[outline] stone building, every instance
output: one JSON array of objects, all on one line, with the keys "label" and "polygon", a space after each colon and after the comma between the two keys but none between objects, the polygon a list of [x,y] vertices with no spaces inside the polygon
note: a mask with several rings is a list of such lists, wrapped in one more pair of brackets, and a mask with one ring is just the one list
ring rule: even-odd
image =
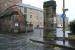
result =
[{"label": "stone building", "polygon": [[33,24],[34,29],[35,28],[38,27],[43,28],[43,26],[44,20],[43,22],[44,18],[43,13],[43,9],[37,8],[37,7],[26,4],[22,4],[24,3],[20,4],[17,4],[22,7],[21,10],[21,11],[26,17],[27,24]]},{"label": "stone building", "polygon": [[20,8],[22,8],[18,5],[16,4],[21,3],[22,3],[22,0],[12,0],[4,1],[6,0],[1,0],[0,3],[0,8],[1,6],[0,11],[0,24],[1,28],[0,26],[0,31],[5,32],[13,32],[24,31],[25,29],[25,18],[22,13]]},{"label": "stone building", "polygon": [[[1,0],[1,3],[0,2],[1,6],[0,6],[1,8],[0,8],[0,18],[2,19],[0,21],[1,28],[0,29],[1,29],[1,31],[8,31],[8,32],[11,32],[12,31],[12,32],[16,32],[16,31],[22,31],[22,32],[26,30],[26,27],[27,27],[27,29],[32,29],[37,27],[40,27],[43,28],[43,10],[39,8],[30,5],[24,4],[22,3],[22,0],[9,0],[5,2],[4,0]],[[34,27],[32,28],[32,26]],[[27,26],[28,26],[28,27]],[[8,28],[8,29],[7,29]]]},{"label": "stone building", "polygon": [[7,8],[18,3],[22,3],[22,0],[0,0],[0,12],[1,12]]},{"label": "stone building", "polygon": [[1,30],[0,31],[6,32],[10,32],[23,31],[25,30],[25,18],[22,13],[21,13],[19,9],[16,9],[21,7],[19,7],[15,6],[15,8],[11,8],[7,10],[6,9],[0,17],[0,24],[1,28],[0,26]]}]

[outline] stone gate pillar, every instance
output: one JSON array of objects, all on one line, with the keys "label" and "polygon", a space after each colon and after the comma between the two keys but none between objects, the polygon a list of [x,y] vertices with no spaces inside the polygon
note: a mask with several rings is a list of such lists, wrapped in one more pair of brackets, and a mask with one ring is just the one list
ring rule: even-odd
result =
[{"label": "stone gate pillar", "polygon": [[55,22],[56,16],[55,18],[56,12],[56,2],[52,0],[50,1],[48,1],[44,2],[43,9],[44,7],[44,37],[43,35],[45,41],[46,40],[53,40],[55,36],[56,28],[56,20]]}]

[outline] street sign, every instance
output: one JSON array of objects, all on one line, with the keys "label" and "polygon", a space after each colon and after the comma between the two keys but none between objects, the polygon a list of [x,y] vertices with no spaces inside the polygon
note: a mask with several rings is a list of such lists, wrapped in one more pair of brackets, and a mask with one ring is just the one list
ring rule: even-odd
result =
[{"label": "street sign", "polygon": [[64,14],[62,14],[61,17],[63,18],[67,15]]}]

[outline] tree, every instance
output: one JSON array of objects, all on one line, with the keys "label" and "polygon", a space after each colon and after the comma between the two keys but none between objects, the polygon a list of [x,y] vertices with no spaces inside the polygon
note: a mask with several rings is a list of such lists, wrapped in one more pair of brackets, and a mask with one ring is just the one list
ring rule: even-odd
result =
[{"label": "tree", "polygon": [[70,30],[72,34],[75,34],[75,20],[71,22],[70,23]]}]

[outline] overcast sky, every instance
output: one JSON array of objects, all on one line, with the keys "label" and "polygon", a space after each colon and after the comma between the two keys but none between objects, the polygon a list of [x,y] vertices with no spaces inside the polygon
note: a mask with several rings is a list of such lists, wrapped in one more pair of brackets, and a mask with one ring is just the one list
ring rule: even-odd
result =
[{"label": "overcast sky", "polygon": [[[75,0],[65,0],[65,4],[66,6],[65,7],[69,9],[66,13],[67,17],[69,17],[69,21],[71,21],[75,19]],[[23,0],[23,3],[32,5],[43,9],[43,2],[47,1],[49,0]],[[62,13],[62,8],[63,0],[56,0],[57,4],[57,13],[60,14]]]}]

